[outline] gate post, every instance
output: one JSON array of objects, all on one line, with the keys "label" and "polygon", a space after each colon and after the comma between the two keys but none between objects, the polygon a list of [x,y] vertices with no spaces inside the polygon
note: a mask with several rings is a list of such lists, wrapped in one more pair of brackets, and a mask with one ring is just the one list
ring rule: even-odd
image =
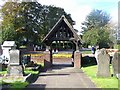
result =
[{"label": "gate post", "polygon": [[75,51],[74,54],[74,67],[77,68],[81,68],[81,56],[82,56],[80,52],[81,51]]},{"label": "gate post", "polygon": [[46,69],[50,68],[52,64],[51,59],[50,51],[44,51],[45,56],[44,59],[44,65],[45,69]]}]

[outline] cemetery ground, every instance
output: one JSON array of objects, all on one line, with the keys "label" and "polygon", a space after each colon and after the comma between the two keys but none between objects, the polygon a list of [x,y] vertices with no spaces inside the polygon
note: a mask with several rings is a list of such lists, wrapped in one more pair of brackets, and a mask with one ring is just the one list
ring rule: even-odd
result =
[{"label": "cemetery ground", "polygon": [[[5,78],[0,78],[0,87],[2,85],[3,90],[5,89],[3,88],[8,88],[8,90],[17,90],[15,89],[20,90],[21,90],[31,83],[36,80],[37,77],[40,72],[40,70],[44,67],[43,64],[39,64],[37,65],[41,68],[37,69],[35,69],[31,67],[26,67],[24,70],[24,75],[26,75],[30,74],[30,79],[29,79],[24,82],[23,80],[19,79],[18,79],[14,81],[14,77],[8,80]],[[7,74],[7,70],[5,67],[2,71],[1,73],[0,71],[0,75],[2,76],[5,76]]]},{"label": "cemetery ground", "polygon": [[[112,74],[110,75],[113,77],[105,78],[98,78],[96,77],[97,65],[92,65],[94,66],[90,66],[82,67],[83,72],[93,81],[98,88],[109,88],[113,89],[117,88],[115,89],[119,88],[119,85],[118,85],[120,81],[120,79],[119,81],[116,77],[112,76],[113,72],[112,71],[112,67],[110,64],[110,70]],[[91,72],[92,72],[92,73],[91,74]]]},{"label": "cemetery ground", "polygon": [[[95,65],[95,61],[93,57],[89,57],[88,59],[87,57],[88,63],[87,61],[85,66],[82,66],[82,69],[85,74],[94,82],[98,89],[99,88],[109,88],[113,89],[114,88],[118,88],[119,84],[118,86],[118,80],[117,78],[113,76],[109,78],[98,78],[96,77],[96,73],[97,65]],[[28,81],[30,82],[25,81],[27,82],[22,82],[18,81],[11,83],[6,83],[2,81],[0,81],[0,84],[5,85],[11,88],[12,90],[17,88],[17,90],[19,89],[19,90],[24,88],[29,85],[29,84],[33,82],[33,81]],[[39,71],[37,70],[35,71],[30,68],[26,68],[24,72],[27,74],[31,73],[33,77],[32,76],[32,80],[37,80],[38,76],[39,72],[40,74],[40,69]],[[53,57],[56,58],[61,58],[59,57],[64,58],[64,57],[68,58],[72,56],[71,54],[67,54],[61,53],[63,54],[54,54]],[[7,72],[5,68],[1,73],[0,71],[0,75],[5,75]],[[84,53],[86,54],[90,54],[91,52],[90,50],[88,51],[83,52],[84,55]],[[110,64],[110,69],[112,74],[113,74],[112,67]],[[40,65],[43,67],[43,64]],[[87,64],[90,63],[92,64]],[[86,57],[82,57],[84,58]],[[82,59],[84,60],[86,59]]]},{"label": "cemetery ground", "polygon": [[[99,78],[101,77],[97,78],[96,74],[97,70],[97,62],[94,61],[96,61],[94,57],[92,57],[86,56],[87,54],[90,55],[90,51],[85,51],[84,54],[86,54],[85,56],[83,54],[84,58],[83,56],[83,61],[84,59],[83,63],[86,62],[82,67],[83,72],[93,81],[98,88],[104,88],[102,89],[107,88],[111,89],[110,88],[113,90],[116,88],[117,90],[119,88],[120,90],[120,80],[116,78],[113,74],[112,64],[111,63],[112,58],[111,56],[110,65],[110,69],[111,77],[107,78]],[[118,49],[118,47],[119,47],[119,51],[120,49],[120,47],[118,45],[116,48]],[[119,52],[117,53],[120,53],[120,51]],[[87,62],[85,61],[89,61]]]}]

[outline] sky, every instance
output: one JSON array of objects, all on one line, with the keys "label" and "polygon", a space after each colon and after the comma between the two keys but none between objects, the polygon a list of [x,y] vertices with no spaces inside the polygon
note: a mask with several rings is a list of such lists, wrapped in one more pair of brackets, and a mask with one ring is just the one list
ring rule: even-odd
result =
[{"label": "sky", "polygon": [[39,0],[39,4],[40,3],[43,5],[53,5],[55,6],[64,8],[64,9],[67,13],[71,14],[72,19],[76,22],[76,25],[74,25],[74,28],[80,31],[81,31],[81,23],[85,21],[86,16],[94,9],[97,9],[102,10],[108,13],[109,15],[110,13],[111,18],[111,22],[116,23],[117,23],[118,19],[118,4],[119,0]]},{"label": "sky", "polygon": [[[45,5],[55,5],[53,6],[64,8],[65,12],[68,12],[66,13],[71,14],[72,19],[76,22],[76,25],[74,25],[74,28],[80,31],[82,30],[81,27],[81,23],[85,21],[86,16],[94,9],[97,9],[102,10],[108,13],[109,15],[110,13],[111,18],[111,22],[116,23],[118,22],[118,4],[119,0],[37,0],[40,4]],[[1,0],[0,2],[0,6],[1,5],[7,0]]]}]

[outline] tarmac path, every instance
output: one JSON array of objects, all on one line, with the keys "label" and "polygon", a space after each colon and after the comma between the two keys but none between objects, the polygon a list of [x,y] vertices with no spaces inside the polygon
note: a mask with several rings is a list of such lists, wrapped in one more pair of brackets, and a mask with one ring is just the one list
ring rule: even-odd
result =
[{"label": "tarmac path", "polygon": [[39,90],[43,89],[44,90],[49,89],[53,89],[57,88],[58,89],[63,88],[67,89],[67,88],[71,89],[70,88],[74,90],[75,89],[86,88],[90,90],[91,87],[91,90],[93,90],[93,88],[95,89],[96,87],[92,81],[87,77],[81,69],[79,69],[69,66],[71,65],[66,66],[68,65],[64,65],[60,64],[62,65],[53,65],[53,67],[52,67],[45,72],[41,72],[38,77],[36,81],[35,82],[30,84],[25,90],[27,90],[28,87],[28,90],[30,89],[34,90],[35,87],[35,90]]}]

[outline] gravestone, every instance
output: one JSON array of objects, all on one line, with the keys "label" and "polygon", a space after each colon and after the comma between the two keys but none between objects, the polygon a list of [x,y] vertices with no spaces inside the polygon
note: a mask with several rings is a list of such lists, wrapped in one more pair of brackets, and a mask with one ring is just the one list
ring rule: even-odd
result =
[{"label": "gravestone", "polygon": [[[2,54],[2,49],[0,46],[0,57]],[[1,46],[1,43],[0,45]]]},{"label": "gravestone", "polygon": [[0,56],[0,71],[2,71],[2,58]]},{"label": "gravestone", "polygon": [[10,61],[8,65],[8,75],[13,76],[23,76],[23,69],[21,65],[20,64],[20,51],[15,49],[11,50],[10,51]]},{"label": "gravestone", "polygon": [[16,46],[15,41],[4,41],[3,45],[1,45],[3,52],[1,56],[4,58],[5,62],[5,64],[8,64],[10,60],[10,56],[9,51],[12,49],[16,48]]},{"label": "gravestone", "polygon": [[2,71],[2,63],[0,61],[0,71]]},{"label": "gravestone", "polygon": [[119,68],[120,62],[120,54],[116,52],[117,53],[114,53],[112,60],[112,67],[114,75],[115,76],[119,79],[120,79],[120,66]]},{"label": "gravestone", "polygon": [[12,65],[19,65],[20,61],[20,51],[18,50],[10,50],[10,60],[9,64]]},{"label": "gravestone", "polygon": [[97,63],[98,64],[97,71],[97,77],[110,77],[110,66],[109,68],[110,61],[110,57],[108,53],[107,55],[107,51],[103,48],[104,49],[99,50],[99,52],[96,57]]}]

